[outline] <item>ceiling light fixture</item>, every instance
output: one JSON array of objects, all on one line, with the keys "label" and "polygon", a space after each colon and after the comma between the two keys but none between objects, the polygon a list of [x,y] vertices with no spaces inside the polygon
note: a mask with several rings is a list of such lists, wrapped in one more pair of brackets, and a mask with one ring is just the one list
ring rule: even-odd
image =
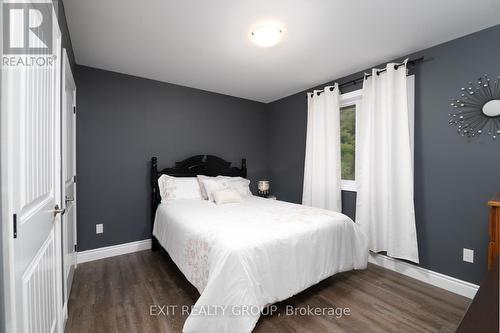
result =
[{"label": "ceiling light fixture", "polygon": [[265,25],[261,25],[257,27],[251,31],[250,36],[251,40],[258,46],[266,48],[271,47],[279,43],[283,35],[283,29],[277,25],[271,24],[267,24]]}]

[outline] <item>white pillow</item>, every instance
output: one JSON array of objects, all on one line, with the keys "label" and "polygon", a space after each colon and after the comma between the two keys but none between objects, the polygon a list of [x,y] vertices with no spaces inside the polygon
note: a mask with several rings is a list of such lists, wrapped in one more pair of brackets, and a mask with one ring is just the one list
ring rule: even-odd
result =
[{"label": "white pillow", "polygon": [[241,177],[234,177],[218,176],[216,177],[209,177],[202,179],[201,183],[207,194],[208,201],[214,201],[213,193],[216,191],[226,189],[231,189],[237,191],[241,197],[251,196],[252,194],[249,188],[250,181]]},{"label": "white pillow", "polygon": [[226,179],[231,178],[233,177],[221,176],[214,177],[202,175],[197,175],[197,177],[199,184],[201,192],[201,194],[204,200],[209,200],[207,192],[203,183],[203,180],[210,179]]},{"label": "white pillow", "polygon": [[175,177],[166,175],[162,175],[158,180],[158,184],[162,201],[176,200],[187,199],[198,199],[202,200],[202,197],[198,181],[196,177]]},{"label": "white pillow", "polygon": [[240,195],[236,190],[229,189],[226,189],[222,190],[218,190],[214,192],[213,193],[214,200],[217,205],[221,204],[230,203],[237,203],[241,202],[242,199]]},{"label": "white pillow", "polygon": [[227,189],[223,184],[221,179],[217,179],[213,177],[209,177],[211,178],[202,179],[202,186],[206,192],[208,201],[214,201],[214,195],[213,197],[214,192],[221,190]]},{"label": "white pillow", "polygon": [[251,196],[252,194],[249,187],[250,183],[250,180],[240,177],[228,177],[226,178],[221,180],[226,188],[235,190],[243,197]]}]

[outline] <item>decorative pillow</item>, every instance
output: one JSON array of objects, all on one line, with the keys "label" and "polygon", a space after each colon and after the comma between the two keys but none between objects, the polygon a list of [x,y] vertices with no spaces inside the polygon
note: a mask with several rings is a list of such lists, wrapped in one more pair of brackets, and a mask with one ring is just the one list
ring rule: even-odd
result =
[{"label": "decorative pillow", "polygon": [[214,177],[208,177],[204,179],[202,179],[202,186],[206,192],[208,201],[214,201],[214,198],[213,193],[216,191],[227,189],[222,182],[222,179],[218,179]]},{"label": "decorative pillow", "polygon": [[158,180],[158,184],[162,201],[176,200],[187,199],[202,199],[200,188],[198,181],[196,177],[175,177],[166,175],[162,175]]},{"label": "decorative pillow", "polygon": [[243,197],[251,196],[252,194],[249,187],[250,183],[250,180],[240,177],[228,177],[221,180],[226,188],[235,190]]},{"label": "decorative pillow", "polygon": [[231,189],[237,191],[241,197],[251,196],[252,194],[249,188],[250,181],[241,177],[228,177],[224,176],[210,177],[202,178],[201,182],[204,189],[206,191],[208,200],[214,201],[213,192],[224,189]]},{"label": "decorative pillow", "polygon": [[218,190],[214,192],[213,193],[214,200],[217,205],[221,204],[230,203],[237,203],[241,202],[242,198],[240,194],[235,190],[229,189],[226,189],[222,190]]},{"label": "decorative pillow", "polygon": [[203,183],[203,180],[210,179],[214,179],[212,180],[219,179],[227,179],[232,177],[222,176],[220,176],[214,177],[202,175],[197,175],[197,177],[199,184],[201,192],[201,194],[204,200],[209,200],[207,192]]}]

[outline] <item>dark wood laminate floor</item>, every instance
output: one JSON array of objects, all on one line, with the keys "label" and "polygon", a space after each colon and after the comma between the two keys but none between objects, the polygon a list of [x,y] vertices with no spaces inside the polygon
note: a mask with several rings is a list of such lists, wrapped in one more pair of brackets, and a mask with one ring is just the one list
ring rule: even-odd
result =
[{"label": "dark wood laminate floor", "polygon": [[[455,332],[470,302],[468,299],[379,267],[370,264],[367,270],[342,273],[329,278],[299,294],[278,304],[279,311],[271,316],[261,316],[254,333],[289,332]],[[158,252],[144,251],[78,265],[69,304],[69,316],[66,327],[66,333],[161,332],[181,332],[186,317],[179,310],[170,315],[150,316],[150,306],[157,304],[193,305],[199,295],[167,256]],[[286,306],[291,306],[295,309],[304,308],[350,308],[350,314],[339,319],[329,315],[300,316],[286,315]]]}]

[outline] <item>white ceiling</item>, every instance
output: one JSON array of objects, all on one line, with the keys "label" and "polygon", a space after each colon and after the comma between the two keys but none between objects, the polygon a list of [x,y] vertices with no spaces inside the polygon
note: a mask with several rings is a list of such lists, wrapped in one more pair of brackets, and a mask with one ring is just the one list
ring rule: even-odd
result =
[{"label": "white ceiling", "polygon": [[[366,68],[500,23],[500,0],[377,0],[183,0],[64,0],[69,28],[77,63],[84,65],[264,102],[269,102]],[[285,25],[287,32],[283,41],[276,46],[268,49],[258,47],[249,41],[248,34],[253,24],[272,19]]]}]

